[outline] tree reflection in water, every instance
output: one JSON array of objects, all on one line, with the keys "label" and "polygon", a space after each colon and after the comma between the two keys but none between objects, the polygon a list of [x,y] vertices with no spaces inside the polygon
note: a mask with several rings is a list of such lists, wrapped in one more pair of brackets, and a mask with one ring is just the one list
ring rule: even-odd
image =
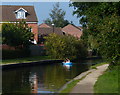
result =
[{"label": "tree reflection in water", "polygon": [[5,93],[12,93],[10,94],[15,93],[30,93],[31,89],[30,84],[28,80],[29,78],[28,79],[29,75],[29,71],[30,73],[29,69],[25,70],[24,68],[20,70],[14,70],[8,71],[10,70],[4,71],[2,73],[2,91],[3,95]]}]

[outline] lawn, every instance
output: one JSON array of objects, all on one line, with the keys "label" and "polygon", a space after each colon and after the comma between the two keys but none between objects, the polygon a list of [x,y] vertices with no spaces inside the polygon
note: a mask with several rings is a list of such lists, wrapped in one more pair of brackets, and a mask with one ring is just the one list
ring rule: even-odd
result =
[{"label": "lawn", "polygon": [[[107,70],[104,74],[99,77],[95,85],[94,86],[94,92],[97,93],[119,93],[120,95],[119,91],[120,91],[119,85],[118,82],[119,84],[118,80],[120,80],[120,77],[118,77],[118,73],[119,75],[118,71],[119,69],[117,68],[120,68],[120,66],[115,66],[114,68],[110,69]],[[97,95],[96,93],[95,95]]]},{"label": "lawn", "polygon": [[6,60],[2,60],[2,64],[11,64],[18,63],[31,62],[43,60],[54,60],[50,58],[52,57],[48,56],[33,56],[35,57],[30,57],[22,58],[12,59]]}]

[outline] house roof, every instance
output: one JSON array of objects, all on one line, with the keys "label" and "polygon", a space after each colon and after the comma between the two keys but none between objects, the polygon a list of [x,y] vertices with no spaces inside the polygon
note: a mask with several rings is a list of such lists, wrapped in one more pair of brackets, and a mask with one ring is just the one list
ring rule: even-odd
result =
[{"label": "house roof", "polygon": [[54,26],[44,23],[43,23],[39,25],[39,28],[52,28]]},{"label": "house roof", "polygon": [[26,10],[27,14],[27,16],[25,20],[25,21],[30,22],[38,22],[36,14],[34,8],[34,6],[23,6],[9,5],[2,5],[1,7],[0,5],[0,9],[2,9],[2,13],[0,10],[0,14],[2,14],[2,19],[0,19],[0,22],[9,22],[7,21],[13,22],[17,21],[15,14],[15,11],[19,10],[21,8],[25,10]]},{"label": "house roof", "polygon": [[70,25],[68,25],[63,28],[62,27],[62,31],[66,34],[69,34],[74,36],[80,38],[82,34],[82,28],[80,27],[78,27],[74,25],[68,24]]},{"label": "house roof", "polygon": [[[49,24],[43,23],[39,25],[38,30],[40,35],[47,35],[51,33],[53,33],[53,26]],[[59,35],[63,35],[63,32],[61,28],[55,27],[54,28],[54,33],[58,34]]]},{"label": "house roof", "polygon": [[[40,32],[37,32],[41,35],[47,35],[53,33],[53,28],[48,28],[50,27],[46,28],[45,27],[43,28],[39,28],[38,31]],[[60,28],[58,28],[54,27],[54,33],[55,33],[59,35],[63,35],[62,29]]]}]

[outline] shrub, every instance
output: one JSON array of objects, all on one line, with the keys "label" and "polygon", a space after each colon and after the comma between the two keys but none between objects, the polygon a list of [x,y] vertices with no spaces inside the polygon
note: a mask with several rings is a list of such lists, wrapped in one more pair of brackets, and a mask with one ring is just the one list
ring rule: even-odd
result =
[{"label": "shrub", "polygon": [[73,59],[86,57],[86,53],[87,55],[86,51],[87,51],[82,42],[82,41],[72,36],[68,35],[67,36],[65,35],[58,35],[53,33],[53,34],[48,35],[50,36],[45,37],[46,41],[45,42],[45,46],[47,50],[47,54],[53,57],[54,58],[61,58],[59,59],[68,58]]},{"label": "shrub", "polygon": [[32,34],[31,29],[25,21],[18,21],[20,22],[12,23],[6,23],[2,24],[2,42],[3,44],[7,44],[8,45],[16,48],[20,46],[27,47],[31,44],[31,40],[33,39],[33,32]]}]

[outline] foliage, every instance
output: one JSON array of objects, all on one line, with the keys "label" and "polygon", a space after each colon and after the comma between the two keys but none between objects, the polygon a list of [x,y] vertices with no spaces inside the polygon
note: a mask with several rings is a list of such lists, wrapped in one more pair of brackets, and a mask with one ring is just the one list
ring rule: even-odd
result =
[{"label": "foliage", "polygon": [[52,56],[54,58],[69,58],[71,59],[83,57],[83,58],[86,57],[86,48],[84,46],[82,41],[74,37],[69,35],[65,36],[66,35],[60,35],[62,36],[55,34],[51,34],[47,37],[45,37],[46,40],[45,45],[47,49],[48,54]]},{"label": "foliage", "polygon": [[74,12],[75,15],[76,13],[78,17],[81,17],[80,21],[86,28],[86,30],[82,33],[87,35],[83,35],[84,37],[82,38],[88,38],[86,40],[87,47],[94,49],[97,49],[98,52],[101,53],[102,56],[107,59],[111,62],[113,61],[117,64],[120,56],[120,48],[119,50],[120,42],[120,28],[118,24],[119,23],[120,15],[120,9],[119,11],[120,6],[120,2],[103,2],[87,3],[83,2],[78,3],[74,2],[71,4],[77,9]]},{"label": "foliage", "polygon": [[21,22],[17,22],[13,24],[14,23],[6,23],[2,24],[2,39],[3,43],[2,41],[3,44],[7,44],[7,45],[16,47],[21,46],[26,47],[30,44],[30,40],[32,36],[33,38],[33,35],[31,31],[31,28],[27,26],[29,25],[25,24],[27,23],[23,21],[19,21]]},{"label": "foliage", "polygon": [[64,19],[65,13],[66,15],[65,11],[64,11],[60,8],[59,3],[55,3],[57,4],[53,5],[53,10],[52,8],[50,15],[49,13],[50,17],[51,18],[47,18],[47,19],[43,21],[48,24],[53,24],[57,27],[63,27],[69,24],[69,21]]}]

